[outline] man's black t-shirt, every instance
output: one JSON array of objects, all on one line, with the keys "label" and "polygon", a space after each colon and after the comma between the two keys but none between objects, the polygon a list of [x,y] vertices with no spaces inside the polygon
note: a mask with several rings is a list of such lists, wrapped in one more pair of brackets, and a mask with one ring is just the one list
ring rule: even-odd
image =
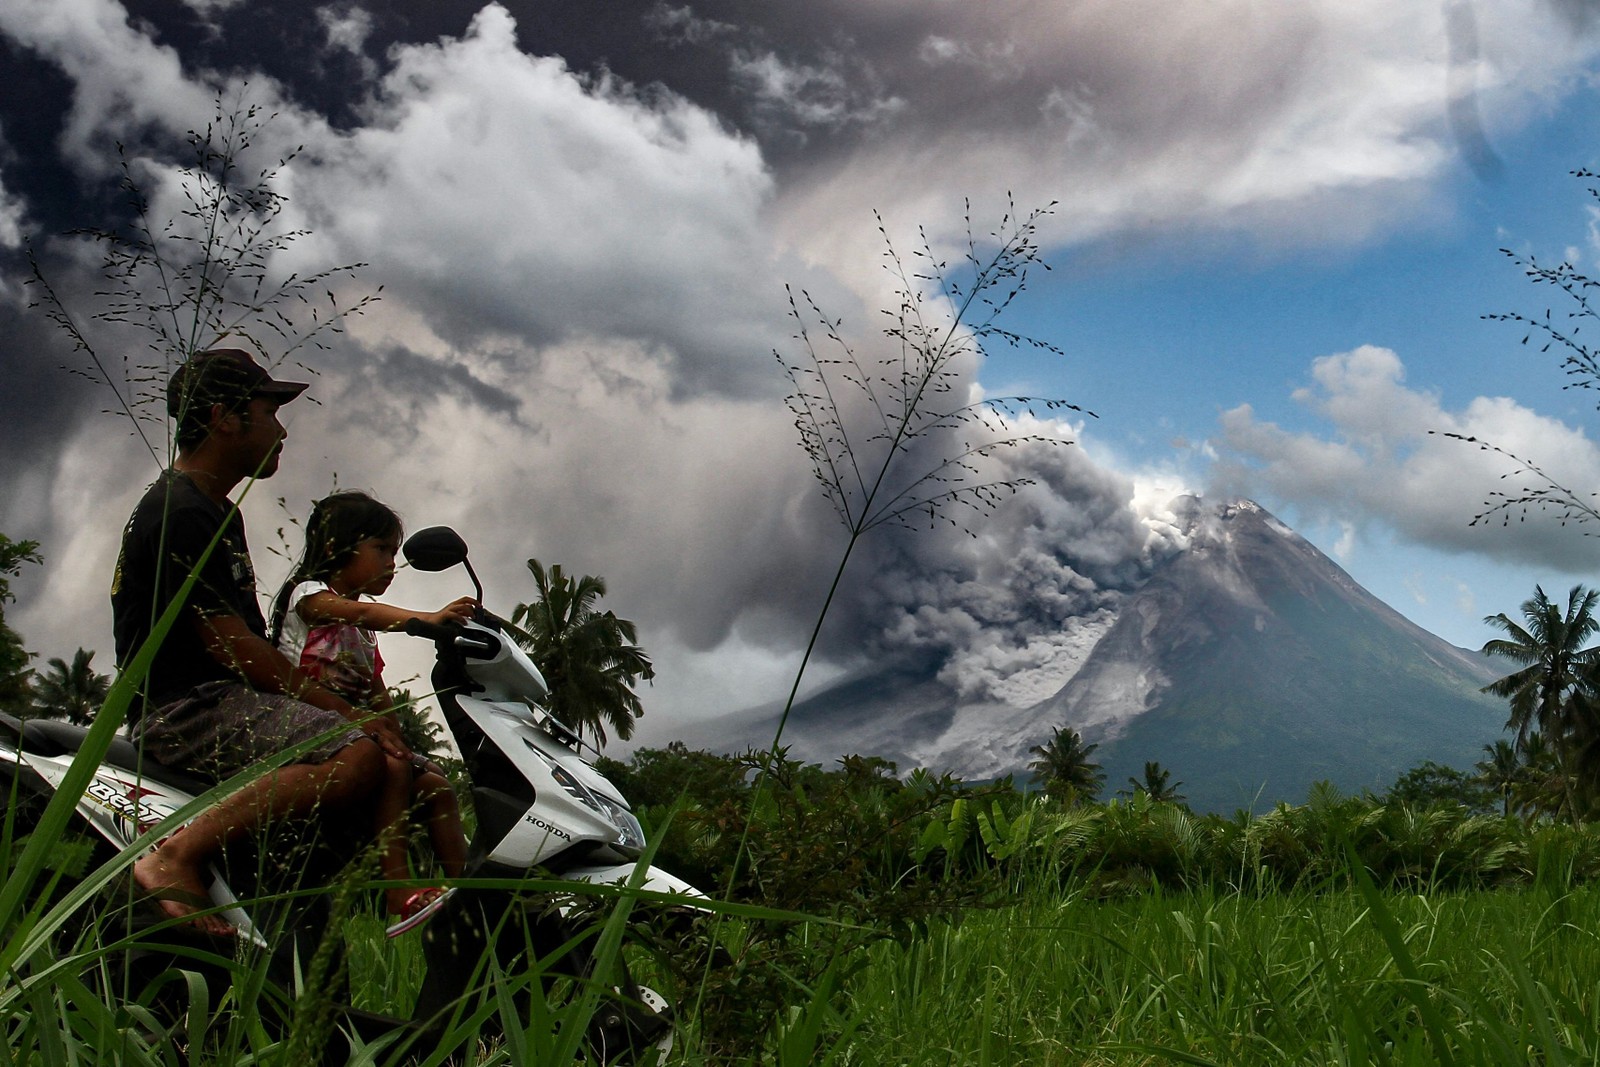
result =
[{"label": "man's black t-shirt", "polygon": [[[196,623],[201,616],[236,615],[264,639],[266,629],[259,603],[242,518],[221,508],[180,471],[168,470],[152,485],[136,507],[124,531],[111,593],[117,666],[123,667],[136,653],[220,528],[223,535],[191,590],[185,608],[159,648],[143,688],[150,704],[161,706],[187,695],[194,687],[211,681],[242,681],[206,650]],[[138,719],[143,706],[136,700],[129,719]]]}]

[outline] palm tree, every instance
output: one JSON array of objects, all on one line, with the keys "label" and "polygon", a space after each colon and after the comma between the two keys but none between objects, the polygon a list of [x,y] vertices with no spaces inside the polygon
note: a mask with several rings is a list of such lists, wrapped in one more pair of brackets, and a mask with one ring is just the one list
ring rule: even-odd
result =
[{"label": "palm tree", "polygon": [[1505,728],[1516,730],[1516,746],[1522,748],[1530,731],[1537,729],[1548,737],[1564,734],[1566,725],[1566,703],[1580,683],[1583,668],[1600,658],[1600,649],[1584,645],[1600,628],[1594,609],[1600,592],[1574,585],[1564,612],[1536,585],[1535,595],[1520,606],[1527,627],[1520,626],[1503,613],[1485,618],[1485,624],[1504,630],[1509,638],[1491,640],[1482,647],[1483,654],[1508,658],[1525,666],[1485,687],[1482,691],[1511,700],[1511,713]]},{"label": "palm tree", "polygon": [[643,713],[634,687],[637,680],[651,681],[655,675],[649,658],[637,644],[635,624],[594,606],[607,593],[603,578],[587,575],[574,579],[555,564],[547,570],[534,558],[526,562],[539,592],[535,602],[517,605],[512,618],[519,644],[527,650],[544,675],[550,691],[549,710],[560,721],[580,733],[589,729],[603,745],[608,724],[622,741],[631,737],[634,719]]},{"label": "palm tree", "polygon": [[1539,731],[1553,750],[1561,767],[1565,809],[1576,816],[1579,806],[1575,790],[1574,758],[1594,741],[1593,731],[1586,728],[1592,720],[1575,698],[1600,656],[1600,647],[1587,646],[1600,627],[1595,611],[1600,592],[1577,585],[1572,588],[1564,611],[1536,585],[1535,595],[1520,606],[1526,626],[1514,622],[1503,613],[1485,618],[1485,623],[1505,631],[1508,636],[1485,643],[1482,653],[1510,659],[1525,666],[1483,688],[1484,692],[1510,699],[1511,709],[1505,728],[1515,732],[1517,751],[1525,749],[1530,732]]},{"label": "palm tree", "polygon": [[1043,745],[1032,746],[1028,751],[1038,757],[1028,765],[1042,781],[1047,792],[1060,797],[1068,803],[1074,803],[1080,798],[1093,799],[1104,783],[1104,777],[1099,764],[1091,762],[1089,757],[1098,748],[1097,744],[1084,744],[1080,734],[1066,726],[1053,728],[1051,739]]},{"label": "palm tree", "polygon": [[1566,808],[1570,793],[1567,787],[1567,776],[1554,749],[1539,732],[1529,734],[1521,753],[1525,776],[1516,789],[1518,807],[1535,817],[1542,814],[1558,819]]},{"label": "palm tree", "polygon": [[6,603],[14,599],[10,589],[10,578],[20,575],[23,562],[39,563],[38,543],[33,541],[15,541],[0,533],[0,710],[24,715],[30,706],[34,671],[28,664],[33,654],[24,648],[22,637],[6,623],[4,609]]},{"label": "palm tree", "polygon": [[1160,765],[1159,761],[1146,761],[1144,765],[1144,775],[1142,780],[1131,776],[1127,779],[1130,789],[1122,791],[1131,796],[1141,793],[1148,794],[1152,801],[1159,802],[1182,803],[1187,798],[1177,791],[1183,782],[1169,783],[1171,772]]},{"label": "palm tree", "polygon": [[1581,669],[1578,689],[1571,697],[1567,714],[1567,742],[1571,755],[1570,764],[1587,808],[1592,810],[1600,800],[1600,658]]},{"label": "palm tree", "polygon": [[1498,739],[1494,742],[1483,746],[1487,758],[1475,764],[1479,779],[1502,797],[1504,816],[1510,816],[1512,809],[1512,799],[1519,786],[1528,779],[1529,774],[1515,746],[1505,739]]},{"label": "palm tree", "polygon": [[445,746],[445,729],[439,722],[429,716],[425,707],[407,688],[390,688],[391,711],[397,721],[402,738],[411,750],[425,758],[438,761]]},{"label": "palm tree", "polygon": [[49,718],[62,718],[79,725],[89,725],[107,695],[111,684],[110,677],[98,673],[91,667],[94,652],[79,647],[70,665],[58,657],[49,659],[47,670],[33,678],[33,705],[36,713]]}]

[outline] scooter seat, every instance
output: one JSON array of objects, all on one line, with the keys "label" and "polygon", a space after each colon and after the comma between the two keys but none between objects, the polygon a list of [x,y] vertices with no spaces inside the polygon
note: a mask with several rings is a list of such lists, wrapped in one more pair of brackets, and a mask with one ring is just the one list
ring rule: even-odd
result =
[{"label": "scooter seat", "polygon": [[[216,783],[201,777],[166,766],[147,756],[141,756],[138,747],[126,737],[116,736],[104,756],[104,762],[195,795],[205,792]],[[46,756],[61,756],[77,753],[87,736],[87,729],[63,721],[48,719],[29,719],[18,722],[13,720],[18,725],[14,735],[19,736],[23,751]]]}]

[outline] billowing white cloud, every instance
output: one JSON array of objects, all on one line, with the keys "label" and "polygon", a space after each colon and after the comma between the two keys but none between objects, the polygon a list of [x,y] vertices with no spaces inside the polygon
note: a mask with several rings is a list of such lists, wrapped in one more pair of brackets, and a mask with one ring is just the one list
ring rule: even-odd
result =
[{"label": "billowing white cloud", "polygon": [[497,334],[546,340],[580,334],[646,339],[677,364],[681,385],[722,390],[750,389],[752,377],[768,374],[771,345],[783,336],[782,272],[804,273],[771,245],[763,215],[773,187],[755,145],[727,132],[713,115],[669,94],[645,94],[612,79],[587,84],[554,58],[535,58],[518,49],[514,24],[505,9],[491,5],[480,12],[463,38],[404,49],[365,111],[364,125],[346,136],[327,135],[295,173],[296,202],[320,237],[307,251],[368,260],[388,291],[418,310],[448,344],[469,344]]},{"label": "billowing white cloud", "polygon": [[[737,621],[765,644],[794,641],[789,604],[821,543],[808,473],[782,406],[770,349],[786,337],[782,281],[808,272],[773,249],[762,214],[772,191],[758,151],[707,114],[670,95],[640,93],[614,80],[592,83],[517,48],[510,16],[491,5],[463,37],[405,51],[348,133],[265,92],[277,112],[243,162],[266,165],[297,143],[306,148],[278,178],[290,206],[284,227],[309,226],[315,235],[292,245],[271,264],[276,275],[365,259],[384,299],[312,361],[320,372],[310,399],[288,408],[291,436],[283,474],[255,490],[247,507],[263,579],[282,572],[269,555],[278,541],[290,552],[309,501],[340,484],[366,486],[393,503],[414,523],[453,522],[467,535],[502,608],[531,592],[522,562],[533,556],[610,579],[615,610],[642,623],[650,645],[704,650],[728,637]],[[12,618],[38,649],[109,648],[103,594],[120,521],[156,467],[120,421],[100,418],[62,432],[59,452],[25,477],[8,473],[2,529],[45,538],[48,567],[22,584]],[[211,115],[211,88],[131,27],[115,4],[75,1],[25,10],[8,5],[0,28],[60,63],[77,85],[71,131],[75,162],[90,174],[113,167],[111,130],[131,116],[159,147]],[[182,216],[186,192],[168,156],[129,144],[155,220]],[[93,306],[92,256],[83,244],[55,243],[49,248],[59,290],[81,312]],[[116,356],[144,339],[90,323],[92,335]],[[107,406],[112,396],[81,384],[78,412]],[[33,355],[39,374],[55,374],[54,354]]]},{"label": "billowing white cloud", "polygon": [[[574,75],[560,61],[525,55],[504,9],[488,6],[462,38],[402,50],[348,132],[279,100],[280,117],[259,131],[245,165],[306,145],[278,179],[290,202],[285,225],[312,229],[271,263],[277,274],[364,259],[384,298],[318,354],[312,396],[286,409],[290,438],[281,474],[253,490],[247,506],[262,580],[284,573],[309,501],[339,485],[369,488],[417,525],[448,521],[467,535],[494,602],[504,609],[532,592],[523,564],[530,556],[609,579],[609,606],[640,623],[644,642],[677,660],[731,643],[785,661],[803,640],[844,540],[796,443],[770,350],[789,345],[782,282],[800,281],[866,332],[853,300],[826,273],[786,257],[770,236],[771,179],[756,148],[683,99]],[[1079,456],[1061,462],[1053,449],[1030,449],[1007,463],[1041,485],[970,548],[938,535],[879,533],[862,551],[824,643],[825,656],[964,654],[950,674],[962,691],[1010,697],[1042,681],[1007,682],[1013,674],[1050,671],[1051,629],[1104,602],[1147,561],[1149,534],[1127,508],[1132,485]],[[119,522],[157,466],[116,421],[100,419],[70,433],[49,477],[6,503],[8,527],[30,509],[48,518],[51,557],[75,564],[51,567],[15,617],[39,648],[106,647],[103,594]],[[153,154],[134,158],[157,219],[181,214],[186,196],[178,170]],[[407,575],[393,595],[447,599],[462,579]],[[695,697],[664,677],[653,698],[694,711]],[[964,653],[958,634],[976,624],[988,629],[984,649]],[[81,246],[59,246],[63,271],[90,263]],[[85,97],[79,120],[89,129],[113,122]],[[175,135],[178,115],[150,110],[157,131]],[[87,294],[93,281],[73,273],[67,293]],[[753,704],[773,695],[726,686]],[[67,33],[51,47],[83,47]]]},{"label": "billowing white cloud", "polygon": [[[120,142],[137,150],[138,141],[153,133],[171,141],[200,124],[212,113],[215,88],[186,76],[174,49],[158,44],[131,25],[126,10],[112,0],[16,0],[0,7],[0,31],[17,43],[47,56],[59,65],[74,84],[73,99],[60,147],[74,165],[97,177],[114,173],[116,158],[111,149]],[[270,94],[270,86],[257,84],[258,100]]]},{"label": "billowing white cloud", "polygon": [[1357,527],[1379,522],[1412,542],[1441,549],[1549,565],[1570,572],[1593,568],[1600,544],[1560,521],[1554,512],[1502,510],[1469,527],[1469,521],[1507,496],[1541,486],[1536,477],[1499,453],[1445,435],[1475,438],[1538,465],[1557,483],[1585,496],[1600,486],[1600,448],[1582,431],[1502,397],[1477,397],[1459,411],[1446,409],[1435,394],[1406,386],[1402,361],[1391,350],[1367,346],[1314,361],[1311,385],[1294,396],[1329,424],[1326,432],[1292,432],[1258,418],[1248,404],[1223,413],[1215,478],[1222,492],[1287,502],[1308,519]]}]

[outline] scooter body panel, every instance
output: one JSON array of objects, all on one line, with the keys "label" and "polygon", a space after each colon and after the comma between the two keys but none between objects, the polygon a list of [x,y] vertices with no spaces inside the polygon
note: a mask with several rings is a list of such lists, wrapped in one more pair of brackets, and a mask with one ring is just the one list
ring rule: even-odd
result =
[{"label": "scooter body panel", "polygon": [[508,701],[493,702],[475,697],[460,697],[459,707],[497,748],[504,753],[533,789],[534,801],[517,825],[492,847],[487,858],[495,864],[519,869],[548,864],[561,853],[578,846],[600,849],[622,859],[637,856],[644,845],[642,830],[612,785],[540,724],[541,720],[527,705]]},{"label": "scooter body panel", "polygon": [[[171,786],[124,768],[100,763],[75,806],[80,818],[119,852],[140,836],[193,801],[194,797]],[[239,936],[262,948],[268,946],[227,882],[212,865],[206,895],[220,910],[219,914],[238,931]],[[72,765],[74,755],[48,756],[7,750],[4,756],[35,772],[53,790],[60,790]]]},{"label": "scooter body panel", "polygon": [[[114,847],[120,850],[145,831],[172,815],[194,798],[130,771],[102,764],[98,767],[76,806],[80,815]],[[45,780],[53,791],[61,787],[73,762],[71,756],[49,757],[23,752],[17,754],[18,760]]]}]

